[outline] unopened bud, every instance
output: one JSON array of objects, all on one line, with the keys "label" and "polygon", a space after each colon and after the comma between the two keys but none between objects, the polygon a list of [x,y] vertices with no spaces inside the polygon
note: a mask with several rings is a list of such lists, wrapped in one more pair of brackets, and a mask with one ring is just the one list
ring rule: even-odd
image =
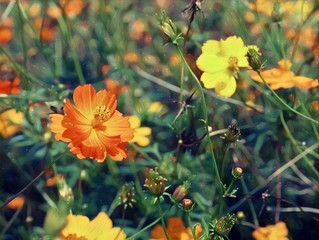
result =
[{"label": "unopened bud", "polygon": [[189,181],[185,181],[183,184],[183,185],[178,186],[175,190],[172,196],[174,200],[178,202],[182,200],[185,196],[187,194],[188,190],[190,187],[190,183]]},{"label": "unopened bud", "polygon": [[248,49],[247,54],[246,54],[249,65],[254,71],[259,71],[263,68],[263,64],[261,58],[261,54],[256,46],[248,46]]},{"label": "unopened bud", "polygon": [[172,20],[166,16],[165,12],[163,11],[162,11],[159,16],[160,28],[161,33],[165,41],[170,42],[176,43],[177,41],[178,40],[182,38],[181,35],[181,33],[178,33],[177,30],[176,26]]},{"label": "unopened bud", "polygon": [[183,199],[182,202],[182,204],[185,210],[189,211],[192,210],[193,206],[193,203],[191,199]]},{"label": "unopened bud", "polygon": [[242,177],[244,173],[242,168],[240,167],[234,167],[232,170],[232,176],[236,179],[238,179]]},{"label": "unopened bud", "polygon": [[280,3],[280,1],[276,0],[274,3],[272,11],[272,18],[273,22],[280,22],[282,20],[283,14],[282,9]]},{"label": "unopened bud", "polygon": [[228,130],[225,132],[223,137],[220,137],[226,140],[226,142],[230,143],[238,141],[240,134],[241,136],[240,130],[236,124],[232,124],[228,126]]},{"label": "unopened bud", "polygon": [[132,208],[134,203],[136,202],[135,199],[135,189],[133,185],[134,184],[126,184],[122,187],[121,196],[121,201],[124,205],[124,208],[128,208],[126,207],[128,206]]},{"label": "unopened bud", "polygon": [[157,169],[150,169],[149,174],[149,176],[145,179],[145,183],[144,186],[148,188],[152,194],[159,196],[163,194],[166,186],[167,179],[159,175]]},{"label": "unopened bud", "polygon": [[237,219],[236,218],[234,214],[227,214],[227,215],[220,218],[215,225],[215,231],[218,235],[227,236],[231,230],[235,223]]}]

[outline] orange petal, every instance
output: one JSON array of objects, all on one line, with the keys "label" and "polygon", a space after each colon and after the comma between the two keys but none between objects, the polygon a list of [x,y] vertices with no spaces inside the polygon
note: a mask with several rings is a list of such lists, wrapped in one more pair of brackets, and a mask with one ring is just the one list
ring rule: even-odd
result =
[{"label": "orange petal", "polygon": [[86,116],[88,118],[92,118],[94,113],[92,112],[95,110],[96,104],[96,92],[92,85],[90,84],[86,84],[83,86],[79,86],[74,90],[73,99],[76,106],[82,114]]},{"label": "orange petal", "polygon": [[116,96],[111,92],[109,92],[105,90],[101,90],[96,94],[97,100],[96,106],[106,106],[107,109],[110,110],[110,114],[112,115],[116,109],[117,103]]}]

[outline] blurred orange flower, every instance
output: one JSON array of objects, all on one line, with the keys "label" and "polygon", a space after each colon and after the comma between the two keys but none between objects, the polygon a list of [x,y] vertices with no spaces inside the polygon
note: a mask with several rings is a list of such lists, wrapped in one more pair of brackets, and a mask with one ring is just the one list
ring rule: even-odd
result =
[{"label": "blurred orange flower", "polygon": [[[295,74],[291,71],[290,70],[292,66],[292,63],[288,60],[283,59],[278,62],[278,67],[269,70],[261,71],[261,73],[265,80],[270,86],[273,90],[276,90],[280,88],[288,88],[297,87],[307,89],[318,87],[319,85],[318,79],[312,79],[307,77],[301,76],[295,76]],[[252,79],[258,82],[263,82],[256,72],[252,72],[251,75]]]},{"label": "blurred orange flower", "polygon": [[122,86],[116,81],[109,78],[107,79],[105,79],[105,81],[106,89],[111,92],[117,96],[118,96],[127,91],[128,90],[128,86]]},{"label": "blurred orange flower", "polygon": [[269,225],[265,227],[260,227],[255,230],[252,234],[254,239],[257,240],[288,240],[288,230],[285,223],[283,222],[278,222],[277,224],[273,225]]},{"label": "blurred orange flower", "polygon": [[4,45],[6,44],[12,39],[13,35],[12,24],[12,20],[9,18],[7,18],[0,26],[0,45]]},{"label": "blurred orange flower", "polygon": [[23,125],[21,125],[24,119],[24,116],[22,112],[16,112],[16,110],[14,109],[10,109],[5,111],[0,114],[0,136],[1,134],[3,138],[7,138],[12,136],[21,130],[22,126]]},{"label": "blurred orange flower", "polygon": [[[172,217],[168,219],[167,230],[168,235],[171,240],[191,240],[195,239],[192,236],[191,229],[189,228],[185,228],[183,223],[181,219],[178,217]],[[151,234],[151,240],[165,240],[166,238],[163,228],[161,225],[157,225],[152,229]],[[198,239],[204,231],[200,225],[196,227],[196,238]]]},{"label": "blurred orange flower", "polygon": [[125,240],[126,236],[122,229],[118,227],[114,227],[111,219],[104,212],[100,212],[91,222],[86,216],[78,215],[67,215],[67,224],[61,231],[61,240],[73,239],[100,240]]},{"label": "blurred orange flower", "polygon": [[18,95],[20,92],[19,87],[20,83],[20,79],[17,77],[15,77],[12,81],[6,80],[8,79],[0,80],[0,94],[7,94]]},{"label": "blurred orange flower", "polygon": [[25,198],[22,196],[18,196],[15,198],[7,204],[7,207],[11,209],[16,210],[22,207],[23,207],[23,206],[25,202]]},{"label": "blurred orange flower", "polygon": [[133,137],[134,131],[130,126],[128,117],[123,117],[121,113],[116,110],[117,102],[115,95],[113,93],[103,90],[96,92],[92,85],[88,84],[82,86],[78,86],[74,91],[73,97],[75,108],[67,98],[64,107],[64,115],[60,114],[50,114],[51,121],[50,130],[56,134],[54,139],[69,142],[69,150],[80,159],[89,158],[94,159],[99,162],[103,162],[108,154],[114,160],[123,160],[127,155],[126,145]]}]

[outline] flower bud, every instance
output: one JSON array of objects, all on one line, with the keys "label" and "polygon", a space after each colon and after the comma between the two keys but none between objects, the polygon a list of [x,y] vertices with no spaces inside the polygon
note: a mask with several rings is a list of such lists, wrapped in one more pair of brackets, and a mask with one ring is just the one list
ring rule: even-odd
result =
[{"label": "flower bud", "polygon": [[272,11],[272,17],[271,15],[273,22],[280,22],[282,20],[283,14],[282,9],[280,3],[281,2],[277,0],[276,2],[275,0]]},{"label": "flower bud", "polygon": [[183,199],[182,202],[182,204],[185,210],[189,211],[192,210],[193,206],[193,203],[191,199]]},{"label": "flower bud", "polygon": [[135,199],[135,190],[133,184],[126,184],[122,187],[121,194],[121,201],[124,205],[124,208],[128,208],[126,207],[128,206],[132,208],[134,203],[136,202]]},{"label": "flower bud", "polygon": [[165,189],[166,185],[167,179],[159,175],[157,169],[150,169],[149,174],[149,176],[145,179],[145,183],[144,186],[148,188],[152,194],[159,196],[162,195]]},{"label": "flower bud", "polygon": [[239,136],[241,135],[240,130],[236,124],[232,124],[228,126],[228,129],[222,138],[226,140],[226,142],[230,143],[238,141]]},{"label": "flower bud", "polygon": [[160,14],[159,19],[160,25],[159,23],[161,33],[165,41],[170,42],[176,43],[176,41],[182,38],[181,35],[181,33],[178,33],[177,30],[176,26],[172,20],[166,16],[165,12],[163,10]]},{"label": "flower bud", "polygon": [[240,167],[234,167],[232,170],[232,176],[236,179],[238,179],[242,177],[244,173],[242,168]]},{"label": "flower bud", "polygon": [[254,71],[259,71],[263,68],[263,64],[261,60],[261,54],[256,46],[248,46],[248,49],[247,54],[246,54],[249,65]]},{"label": "flower bud", "polygon": [[190,183],[189,181],[185,181],[183,184],[183,185],[178,186],[175,190],[172,196],[173,199],[178,202],[182,200],[185,196],[187,194],[188,190],[190,187]]},{"label": "flower bud", "polygon": [[215,231],[218,235],[227,236],[231,230],[237,220],[234,214],[227,214],[227,215],[220,218],[215,225],[214,229]]}]

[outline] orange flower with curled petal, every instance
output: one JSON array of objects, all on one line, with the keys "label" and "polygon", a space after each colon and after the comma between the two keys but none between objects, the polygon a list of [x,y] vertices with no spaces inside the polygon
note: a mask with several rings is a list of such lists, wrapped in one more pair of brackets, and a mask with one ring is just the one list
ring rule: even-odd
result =
[{"label": "orange flower with curled petal", "polygon": [[269,225],[265,227],[260,227],[255,230],[252,234],[254,239],[257,240],[288,240],[288,230],[285,223],[283,222],[278,222],[277,224],[273,225]]},{"label": "orange flower with curled petal", "polygon": [[128,117],[123,117],[121,113],[116,110],[117,101],[113,93],[103,90],[96,92],[92,85],[86,84],[87,85],[77,87],[74,91],[73,97],[75,108],[67,98],[64,107],[64,115],[60,114],[50,114],[52,122],[50,126],[51,131],[56,133],[55,139],[70,143],[68,146],[71,152],[76,155],[79,159],[89,158],[94,159],[99,162],[103,162],[107,155],[112,159],[118,161],[123,160],[127,155],[126,144],[134,137],[134,129],[131,129]]},{"label": "orange flower with curled petal", "polygon": [[[270,86],[273,90],[276,90],[280,88],[288,88],[297,87],[301,88],[306,89],[314,88],[319,86],[319,82],[317,78],[317,80],[302,76],[295,76],[294,72],[291,71],[292,63],[288,60],[283,59],[278,62],[278,66],[279,67],[268,70],[261,71],[261,75],[263,76],[265,80]],[[253,80],[263,83],[263,82],[259,76],[256,72],[252,72],[251,76]]]},{"label": "orange flower with curled petal", "polygon": [[19,86],[20,84],[20,79],[17,77],[16,77],[11,81],[7,79],[1,80],[0,81],[0,94],[7,94],[18,95],[20,92]]},{"label": "orange flower with curled petal", "polygon": [[[191,240],[195,239],[192,236],[191,229],[189,228],[185,228],[182,219],[178,217],[172,217],[168,219],[167,230],[168,235],[171,240]],[[161,225],[157,225],[152,229],[151,234],[152,237],[151,240],[165,240],[166,238],[163,228]],[[197,239],[199,239],[203,232],[201,225],[196,226],[195,234]]]}]

